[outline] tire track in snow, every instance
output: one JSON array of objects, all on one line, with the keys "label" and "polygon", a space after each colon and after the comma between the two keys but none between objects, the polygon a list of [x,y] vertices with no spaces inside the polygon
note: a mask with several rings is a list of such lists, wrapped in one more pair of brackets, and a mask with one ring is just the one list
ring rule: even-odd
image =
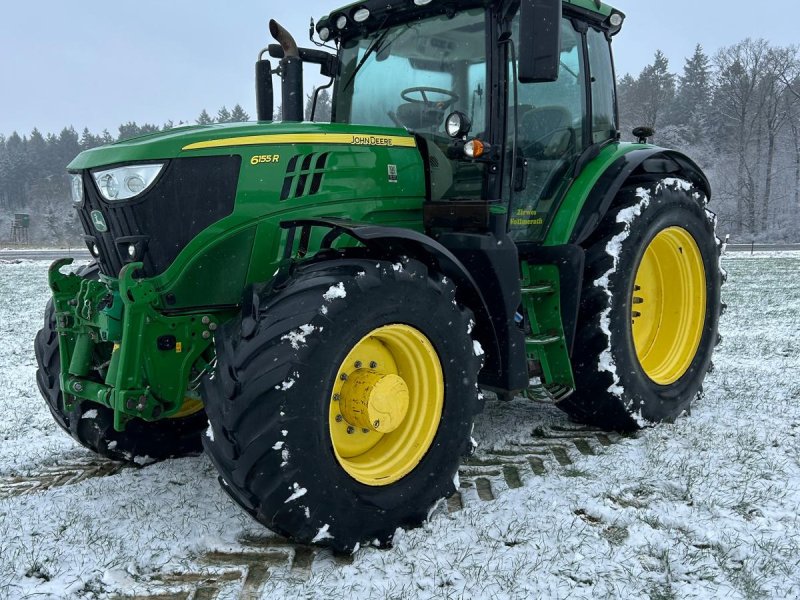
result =
[{"label": "tire track in snow", "polygon": [[0,499],[43,492],[55,488],[76,484],[88,479],[111,476],[131,467],[122,463],[114,462],[98,457],[91,457],[44,467],[37,473],[32,475],[14,475],[0,478]]},{"label": "tire track in snow", "polygon": [[[296,545],[265,532],[264,536],[249,536],[239,540],[241,547],[234,551],[211,551],[196,558],[202,568],[198,572],[159,574],[141,584],[149,589],[147,594],[114,596],[114,600],[212,600],[222,596],[248,600],[260,598],[269,582],[278,580],[304,582],[309,580],[313,571],[325,566],[344,566],[353,563],[353,556],[334,556],[329,549]],[[453,514],[468,508],[479,509],[481,504],[491,502],[508,490],[534,485],[537,477],[568,468],[581,457],[599,454],[603,448],[619,441],[622,435],[591,429],[574,429],[549,427],[535,429],[531,442],[478,452],[464,461],[459,471],[460,490],[444,502],[439,511]]]},{"label": "tire track in snow", "polygon": [[[198,569],[192,572],[160,573],[137,583],[148,591],[144,594],[114,596],[119,600],[214,600],[222,594],[242,600],[252,600],[260,597],[269,581],[278,580],[303,582],[310,578],[313,570],[324,565],[341,566],[353,563],[353,556],[334,556],[329,549],[296,545],[266,532],[263,536],[248,536],[239,540],[240,547],[230,551],[213,550],[196,557]],[[594,429],[549,426],[536,428],[529,442],[510,444],[501,448],[480,450],[464,460],[459,470],[459,490],[437,509],[442,513],[457,513],[465,509],[479,509],[481,504],[493,501],[508,490],[534,485],[536,478],[570,468],[576,459],[601,453],[603,448],[619,441],[622,437],[617,434]],[[39,493],[52,489],[76,484],[87,479],[112,476],[130,466],[96,457],[45,467],[35,475],[0,477],[0,498]]]}]

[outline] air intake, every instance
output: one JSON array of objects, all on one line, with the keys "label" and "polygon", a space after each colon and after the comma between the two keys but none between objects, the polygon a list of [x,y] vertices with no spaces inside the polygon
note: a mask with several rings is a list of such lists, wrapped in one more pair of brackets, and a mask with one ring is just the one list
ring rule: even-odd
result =
[{"label": "air intake", "polygon": [[322,154],[295,155],[289,161],[280,197],[281,201],[317,194],[320,189],[330,153],[320,153]]}]

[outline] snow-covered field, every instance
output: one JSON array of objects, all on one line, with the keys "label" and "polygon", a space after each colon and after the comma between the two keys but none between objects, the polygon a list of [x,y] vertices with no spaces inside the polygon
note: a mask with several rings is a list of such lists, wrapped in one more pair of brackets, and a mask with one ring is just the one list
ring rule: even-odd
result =
[{"label": "snow-covered field", "polygon": [[474,433],[481,445],[478,455],[462,471],[462,497],[439,509],[422,529],[399,533],[391,550],[364,548],[349,560],[285,544],[252,522],[220,490],[210,463],[203,457],[170,461],[142,469],[122,468],[95,460],[57,428],[36,391],[32,342],[46,299],[46,263],[0,264],[0,598],[102,598],[122,595],[168,599],[336,597],[384,598],[799,598],[800,590],[800,252],[727,256],[726,314],[714,370],[691,416],[628,438],[578,431],[556,409],[520,399],[507,405],[489,401]]}]

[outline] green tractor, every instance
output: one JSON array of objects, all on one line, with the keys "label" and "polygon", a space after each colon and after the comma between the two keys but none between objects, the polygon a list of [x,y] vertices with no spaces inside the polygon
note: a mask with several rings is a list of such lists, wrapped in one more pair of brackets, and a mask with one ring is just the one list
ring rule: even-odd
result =
[{"label": "green tractor", "polygon": [[[473,421],[482,408],[481,388],[508,400],[519,394],[555,404],[581,423],[624,431],[677,418],[699,393],[718,338],[721,276],[708,181],[696,164],[681,153],[648,145],[649,129],[638,130],[639,143],[620,142],[611,43],[625,16],[597,0],[364,0],[335,11],[316,24],[314,48],[301,48],[274,20],[269,26],[276,43],[263,50],[256,65],[258,122],[178,128],[83,152],[69,166],[74,200],[94,262],[70,274],[60,272],[70,259],[55,261],[48,274],[52,295],[36,345],[38,385],[56,421],[81,444],[106,457],[140,464],[205,451],[216,466],[223,489],[260,523],[298,542],[323,544],[345,553],[365,542],[388,544],[397,528],[418,526],[437,502],[453,493],[460,459],[474,450]],[[333,86],[331,123],[303,122],[303,68],[318,68]],[[273,123],[273,74],[280,74],[282,121]]]}]

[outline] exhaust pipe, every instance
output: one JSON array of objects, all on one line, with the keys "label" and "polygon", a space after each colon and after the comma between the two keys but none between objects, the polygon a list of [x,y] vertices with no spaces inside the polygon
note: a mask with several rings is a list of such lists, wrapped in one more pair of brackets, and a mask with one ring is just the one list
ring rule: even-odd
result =
[{"label": "exhaust pipe", "polygon": [[292,121],[296,122],[303,121],[303,76],[302,61],[299,56],[299,50],[296,42],[290,33],[274,20],[270,20],[269,27],[270,33],[283,49],[284,55],[280,62],[280,68],[282,83],[282,121]]},{"label": "exhaust pipe", "polygon": [[269,25],[269,31],[272,36],[281,46],[284,52],[284,57],[290,57],[299,58],[299,50],[296,42],[291,34],[284,28],[274,20],[270,20]]}]

